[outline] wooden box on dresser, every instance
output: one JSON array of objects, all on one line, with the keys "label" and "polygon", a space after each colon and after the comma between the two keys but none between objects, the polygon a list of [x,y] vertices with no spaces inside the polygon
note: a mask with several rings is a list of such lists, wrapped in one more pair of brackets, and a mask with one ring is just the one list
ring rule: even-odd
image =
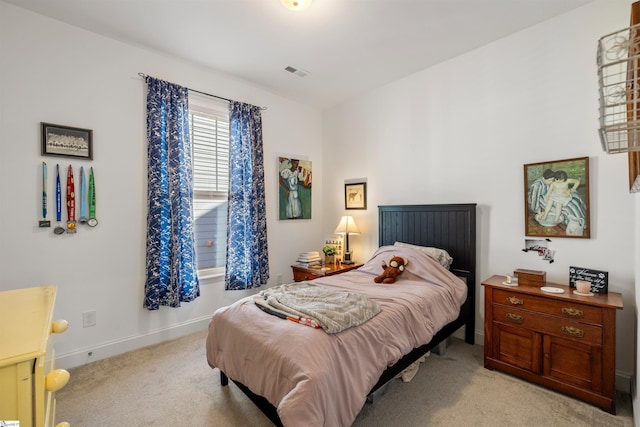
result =
[{"label": "wooden box on dresser", "polygon": [[505,276],[493,276],[481,283],[485,289],[484,366],[489,369],[496,369],[596,405],[613,414],[616,408],[615,387],[616,310],[623,308],[621,294],[613,292],[591,296],[578,296],[571,287],[548,283],[544,285],[562,289],[564,293],[549,293],[542,291],[540,286],[504,286]]},{"label": "wooden box on dresser", "polygon": [[[63,320],[52,321],[56,292],[56,286],[43,286],[39,287],[12,290],[0,292],[0,311],[2,318],[0,325],[0,420],[19,421],[20,427],[52,427],[55,423],[55,392],[65,386],[69,379],[69,373],[61,369],[54,369],[54,358],[51,334],[64,332],[69,324]],[[69,423],[61,422],[55,427],[68,427]]]}]

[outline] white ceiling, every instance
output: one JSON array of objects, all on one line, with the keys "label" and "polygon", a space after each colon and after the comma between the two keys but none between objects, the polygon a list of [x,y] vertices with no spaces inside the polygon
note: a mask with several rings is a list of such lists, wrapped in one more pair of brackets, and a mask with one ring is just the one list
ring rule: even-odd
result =
[{"label": "white ceiling", "polygon": [[[278,0],[2,0],[7,2],[114,39],[168,53],[220,71],[226,72],[290,98],[321,109],[328,108],[354,96],[411,74],[586,4],[594,0],[314,0],[308,10],[296,12],[285,9]],[[288,66],[304,70],[310,73],[305,77],[299,77],[284,70]]]}]

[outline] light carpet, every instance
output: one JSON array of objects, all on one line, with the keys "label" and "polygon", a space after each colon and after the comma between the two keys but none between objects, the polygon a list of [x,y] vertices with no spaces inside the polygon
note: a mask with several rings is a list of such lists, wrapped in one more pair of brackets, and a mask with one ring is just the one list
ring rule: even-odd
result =
[{"label": "light carpet", "polygon": [[[208,427],[271,426],[270,422],[232,382],[226,387],[220,387],[219,370],[213,370],[207,365],[205,353],[206,330],[177,339],[71,369],[70,383],[57,394],[57,422],[68,421],[73,427],[170,426]],[[443,356],[432,354],[421,367],[414,379],[409,384],[396,379],[369,404],[365,404],[353,426],[573,426],[633,426],[632,407],[629,395],[618,394],[617,415],[609,414],[596,407],[518,379],[483,367],[483,346],[470,345],[454,338]]]}]

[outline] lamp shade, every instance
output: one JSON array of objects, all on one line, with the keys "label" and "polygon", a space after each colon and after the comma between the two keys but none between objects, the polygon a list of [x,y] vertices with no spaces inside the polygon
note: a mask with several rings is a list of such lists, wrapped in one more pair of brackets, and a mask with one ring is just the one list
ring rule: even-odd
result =
[{"label": "lamp shade", "polygon": [[349,216],[346,215],[341,218],[340,222],[333,233],[340,234],[360,234],[360,232],[354,221],[353,217],[349,215]]},{"label": "lamp shade", "polygon": [[312,0],[281,0],[281,3],[288,9],[296,11],[300,11],[305,9],[309,7],[312,2]]}]

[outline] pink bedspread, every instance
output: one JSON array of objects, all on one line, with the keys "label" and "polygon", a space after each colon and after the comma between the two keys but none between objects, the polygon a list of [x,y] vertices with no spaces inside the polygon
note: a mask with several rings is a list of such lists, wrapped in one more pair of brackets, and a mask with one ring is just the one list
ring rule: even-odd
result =
[{"label": "pink bedspread", "polygon": [[[463,281],[442,267],[426,254],[409,248],[386,246],[380,248],[364,266],[355,271],[319,279],[312,282],[333,289],[340,289],[365,295],[379,303],[383,309],[377,316],[363,324],[335,334],[327,334],[321,329],[315,329],[262,312],[249,297],[216,311],[210,323],[206,346],[208,365],[218,368],[231,378],[244,384],[255,393],[263,396],[277,408],[280,419],[286,427],[303,426],[350,426],[365,403],[367,394],[377,381],[384,370],[414,348],[427,343],[440,328],[457,318],[460,308],[466,297],[466,286]],[[387,261],[393,255],[409,258],[409,265],[395,284],[375,284],[372,279],[382,271],[381,260]]]}]

